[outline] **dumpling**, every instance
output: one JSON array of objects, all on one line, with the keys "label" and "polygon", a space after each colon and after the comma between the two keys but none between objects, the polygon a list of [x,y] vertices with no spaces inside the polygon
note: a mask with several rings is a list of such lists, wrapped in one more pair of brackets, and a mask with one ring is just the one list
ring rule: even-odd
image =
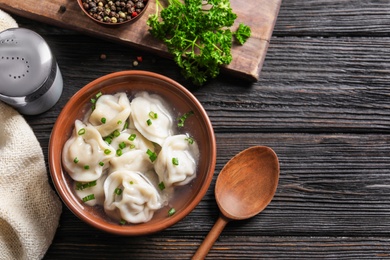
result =
[{"label": "dumpling", "polygon": [[107,174],[103,174],[100,178],[94,181],[90,182],[75,182],[74,185],[74,189],[76,194],[79,198],[82,201],[86,204],[90,206],[101,205],[103,205],[105,199],[103,186],[104,182],[107,177]]},{"label": "dumpling", "polygon": [[99,132],[91,125],[87,125],[79,120],[75,120],[75,128],[73,134],[70,139],[68,139],[63,148],[62,157],[63,166],[66,170],[73,180],[81,182],[90,182],[99,179],[103,172],[109,165],[109,161],[115,154],[115,150],[106,143],[103,140]]},{"label": "dumpling", "polygon": [[110,168],[110,172],[114,172],[120,170],[126,170],[144,172],[142,173],[147,172],[153,169],[153,165],[150,159],[148,154],[143,150],[135,150],[131,151],[128,151],[120,156],[117,156],[111,159],[110,164],[111,164]]},{"label": "dumpling", "polygon": [[155,211],[161,208],[160,196],[156,188],[139,172],[123,170],[119,170],[110,174],[107,178],[104,184],[104,191],[105,195],[104,210],[108,216],[118,221],[118,222],[123,220],[129,223],[141,223],[149,221],[153,216]]},{"label": "dumpling", "polygon": [[111,145],[114,149],[121,149],[123,154],[124,153],[138,149],[146,152],[149,148],[149,150],[154,151],[155,149],[154,144],[150,141],[145,138],[140,132],[134,129],[127,129],[121,132],[120,132],[119,136],[112,138]]},{"label": "dumpling", "polygon": [[130,115],[136,128],[139,132],[149,140],[158,144],[161,145],[167,137],[173,135],[173,130],[172,128],[173,124],[171,115],[165,105],[163,100],[159,96],[152,94],[150,95],[146,92],[139,92],[131,102],[131,110],[134,112]]},{"label": "dumpling", "polygon": [[195,141],[187,135],[181,134],[168,137],[165,141],[154,165],[156,173],[158,174],[160,182],[164,182],[164,185],[168,187],[172,185],[184,185],[190,182],[194,178],[196,177],[196,169],[199,156],[199,149]]},{"label": "dumpling", "polygon": [[116,130],[121,131],[130,115],[131,110],[130,102],[125,92],[121,92],[114,95],[103,95],[98,98],[95,104],[95,107],[89,117],[89,121],[100,133],[104,137],[109,135]]}]

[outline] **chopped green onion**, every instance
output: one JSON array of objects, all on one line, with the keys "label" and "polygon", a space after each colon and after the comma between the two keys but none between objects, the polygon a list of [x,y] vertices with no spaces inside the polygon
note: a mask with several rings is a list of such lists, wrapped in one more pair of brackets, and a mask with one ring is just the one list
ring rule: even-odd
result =
[{"label": "chopped green onion", "polygon": [[152,123],[151,119],[149,119],[146,121],[148,126],[152,125]]},{"label": "chopped green onion", "polygon": [[134,141],[136,137],[136,134],[131,134],[128,139],[130,141]]},{"label": "chopped green onion", "polygon": [[109,144],[113,143],[112,142],[112,137],[110,136],[108,136],[104,138],[104,141]]},{"label": "chopped green onion", "polygon": [[97,99],[103,95],[102,92],[98,92],[96,95],[96,99]]},{"label": "chopped green onion", "polygon": [[95,198],[94,194],[89,194],[91,195],[88,195],[82,198],[82,201],[85,202],[92,200],[96,199]]},{"label": "chopped green onion", "polygon": [[120,149],[124,149],[126,146],[125,142],[121,142],[119,145],[119,147]]},{"label": "chopped green onion", "polygon": [[170,210],[169,208],[168,215],[169,216],[171,216],[175,214],[176,212],[177,211],[173,208],[171,208]]},{"label": "chopped green onion", "polygon": [[158,186],[161,191],[165,189],[165,185],[163,181],[159,183]]},{"label": "chopped green onion", "polygon": [[116,155],[119,156],[121,156],[123,154],[122,149],[117,149],[116,151]]},{"label": "chopped green onion", "polygon": [[135,183],[132,181],[130,181],[131,186],[133,184]]},{"label": "chopped green onion", "polygon": [[186,142],[187,140],[189,144],[193,144],[194,143],[194,139],[192,137],[189,137],[185,138]]},{"label": "chopped green onion", "polygon": [[100,167],[101,166],[104,166],[104,162],[99,162]]},{"label": "chopped green onion", "polygon": [[123,191],[121,190],[123,189],[117,188],[114,190],[114,193],[117,195],[121,195]]},{"label": "chopped green onion", "polygon": [[150,112],[149,113],[149,117],[152,119],[157,119],[158,117],[157,113],[156,113],[152,111]]},{"label": "chopped green onion", "polygon": [[128,121],[126,121],[124,125],[123,130],[127,129],[128,127]]},{"label": "chopped green onion", "polygon": [[116,129],[113,133],[113,136],[116,137],[120,136],[120,132],[117,130]]},{"label": "chopped green onion", "polygon": [[110,154],[111,152],[111,150],[109,149],[105,149],[104,152],[106,155]]},{"label": "chopped green onion", "polygon": [[192,111],[188,112],[182,115],[178,120],[178,127],[184,127],[184,124],[186,120],[189,116],[193,115],[194,113],[195,112]]},{"label": "chopped green onion", "polygon": [[76,156],[73,161],[74,161],[75,165],[76,164],[80,161],[79,160]]},{"label": "chopped green onion", "polygon": [[85,165],[84,168],[85,169],[87,170],[91,167],[89,165]]},{"label": "chopped green onion", "polygon": [[101,118],[101,123],[105,124],[106,122],[106,118],[104,117]]},{"label": "chopped green onion", "polygon": [[178,158],[172,158],[172,164],[176,166],[180,164],[179,163]]},{"label": "chopped green onion", "polygon": [[95,97],[96,98],[91,98],[90,100],[92,104],[92,110],[95,110],[96,106],[97,99],[101,96],[102,96],[102,92],[100,92],[96,94]]},{"label": "chopped green onion", "polygon": [[152,162],[156,160],[157,158],[157,154],[153,152],[149,149],[148,149],[146,153],[148,154],[151,161]]},{"label": "chopped green onion", "polygon": [[88,183],[83,183],[77,182],[76,185],[76,190],[83,190],[90,187],[96,186],[97,182],[96,179],[95,181],[87,182]]},{"label": "chopped green onion", "polygon": [[119,223],[121,225],[125,225],[126,223],[126,221],[122,219],[121,219]]},{"label": "chopped green onion", "polygon": [[85,128],[81,128],[78,132],[78,135],[82,135],[85,134],[86,131]]},{"label": "chopped green onion", "polygon": [[135,145],[134,144],[130,144],[130,149],[134,149],[135,147]]},{"label": "chopped green onion", "polygon": [[117,124],[119,125],[122,124],[122,120],[118,120]]}]

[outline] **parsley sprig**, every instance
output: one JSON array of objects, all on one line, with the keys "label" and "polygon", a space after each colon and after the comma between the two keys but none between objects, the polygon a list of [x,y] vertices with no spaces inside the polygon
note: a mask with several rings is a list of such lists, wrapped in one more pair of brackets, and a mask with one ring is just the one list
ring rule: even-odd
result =
[{"label": "parsley sprig", "polygon": [[231,8],[229,0],[185,0],[182,2],[179,0],[168,0],[168,6],[164,7],[159,0],[156,0],[156,13],[149,16],[147,23],[150,28],[149,30],[152,35],[166,44],[168,50],[173,56],[174,61],[179,65],[185,78],[190,79],[197,85],[202,85],[210,78],[216,77],[220,71],[220,66],[229,64],[232,60],[231,50],[234,37],[241,45],[250,37],[251,31],[249,27],[243,24],[239,25],[237,31],[233,32],[230,29],[237,17]]}]

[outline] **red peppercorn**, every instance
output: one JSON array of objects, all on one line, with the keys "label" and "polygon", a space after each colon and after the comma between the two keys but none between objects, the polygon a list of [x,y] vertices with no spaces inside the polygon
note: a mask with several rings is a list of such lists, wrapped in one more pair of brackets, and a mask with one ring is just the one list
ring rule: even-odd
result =
[{"label": "red peppercorn", "polygon": [[131,16],[134,18],[135,17],[139,14],[138,13],[134,11],[135,12],[132,12]]},{"label": "red peppercorn", "polygon": [[142,56],[138,56],[137,59],[138,62],[142,62],[143,60]]}]

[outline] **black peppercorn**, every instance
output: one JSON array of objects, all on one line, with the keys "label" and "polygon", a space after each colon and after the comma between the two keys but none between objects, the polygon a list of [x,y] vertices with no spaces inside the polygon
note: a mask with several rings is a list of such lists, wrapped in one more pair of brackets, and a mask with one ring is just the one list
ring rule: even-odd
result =
[{"label": "black peppercorn", "polygon": [[60,14],[61,13],[65,13],[66,9],[66,6],[62,5],[61,5],[59,9]]},{"label": "black peppercorn", "polygon": [[144,8],[144,4],[141,2],[137,2],[136,4],[136,8],[140,9]]}]

